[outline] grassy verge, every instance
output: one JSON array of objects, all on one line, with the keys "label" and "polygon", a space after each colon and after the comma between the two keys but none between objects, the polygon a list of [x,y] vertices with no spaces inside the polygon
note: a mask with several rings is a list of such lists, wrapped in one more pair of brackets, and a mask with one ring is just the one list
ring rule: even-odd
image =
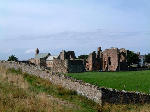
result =
[{"label": "grassy verge", "polygon": [[10,112],[15,111],[27,111],[25,112],[31,111],[42,112],[40,111],[51,112],[97,112],[99,106],[95,103],[93,101],[89,100],[84,97],[77,95],[76,91],[71,91],[63,88],[60,86],[55,85],[51,84],[48,80],[45,80],[35,76],[30,75],[26,73],[22,73],[21,70],[15,70],[13,69],[5,70],[5,68],[0,68],[0,111],[6,111]]},{"label": "grassy verge", "polygon": [[102,109],[102,112],[150,112],[150,104],[138,105],[134,105],[130,104],[126,105],[128,104],[125,105],[121,104],[116,105],[118,104],[105,104]]},{"label": "grassy verge", "polygon": [[67,75],[77,79],[85,81],[98,86],[101,87],[114,88],[119,90],[136,91],[147,93],[150,93],[150,70],[146,70],[148,71],[136,71],[120,72],[93,72],[77,73],[73,73],[67,74]]}]

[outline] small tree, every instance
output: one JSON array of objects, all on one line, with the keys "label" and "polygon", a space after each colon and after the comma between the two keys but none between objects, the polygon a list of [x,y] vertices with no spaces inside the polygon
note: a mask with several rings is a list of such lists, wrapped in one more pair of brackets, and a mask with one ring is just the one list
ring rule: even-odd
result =
[{"label": "small tree", "polygon": [[146,55],[145,56],[145,62],[150,63],[150,53]]},{"label": "small tree", "polygon": [[132,51],[127,50],[127,60],[128,66],[129,66],[133,64],[139,64],[139,62],[140,60],[138,55]]},{"label": "small tree", "polygon": [[10,57],[9,55],[8,61],[18,61],[18,59],[15,55],[11,55]]},{"label": "small tree", "polygon": [[77,57],[79,58],[77,59],[82,59],[86,60],[88,57],[88,55],[81,55]]}]

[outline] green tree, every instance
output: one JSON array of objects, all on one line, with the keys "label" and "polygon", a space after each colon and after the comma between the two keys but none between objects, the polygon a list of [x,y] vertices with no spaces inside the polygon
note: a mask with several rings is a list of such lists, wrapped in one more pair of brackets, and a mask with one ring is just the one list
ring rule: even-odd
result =
[{"label": "green tree", "polygon": [[137,54],[132,51],[127,50],[127,60],[128,66],[132,65],[133,64],[139,64],[140,59],[139,58],[138,54]]},{"label": "green tree", "polygon": [[77,59],[82,59],[86,60],[88,57],[88,55],[81,55],[77,57],[79,58]]},{"label": "green tree", "polygon": [[8,61],[18,61],[18,59],[15,55],[11,55],[10,57],[9,55]]},{"label": "green tree", "polygon": [[145,56],[145,62],[150,63],[150,53],[146,55]]}]

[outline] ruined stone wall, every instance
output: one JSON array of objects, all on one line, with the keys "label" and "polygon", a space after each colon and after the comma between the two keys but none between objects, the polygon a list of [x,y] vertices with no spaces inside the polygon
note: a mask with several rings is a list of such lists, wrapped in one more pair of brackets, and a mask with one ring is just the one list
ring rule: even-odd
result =
[{"label": "ruined stone wall", "polygon": [[119,69],[119,52],[117,48],[110,48],[112,49],[107,49],[104,51],[103,52],[103,71],[115,71]]},{"label": "ruined stone wall", "polygon": [[37,59],[36,57],[35,61],[36,62],[33,64],[38,65],[40,66],[40,59]]},{"label": "ruined stone wall", "polygon": [[90,53],[87,60],[86,67],[88,71],[92,71],[93,69],[93,58],[97,58],[96,57],[96,54],[95,57],[94,56],[95,53],[93,52],[94,53]]},{"label": "ruined stone wall", "polygon": [[68,72],[71,73],[78,73],[86,71],[85,70],[85,68],[83,60],[68,60]]},{"label": "ruined stone wall", "polygon": [[123,48],[119,50],[119,57],[120,57],[119,61],[120,65],[119,70],[128,70],[127,59],[127,50],[126,50]]},{"label": "ruined stone wall", "polygon": [[76,57],[74,51],[67,51],[67,53],[64,49],[61,53],[60,51],[59,59],[64,60],[66,59],[70,60],[74,60]]},{"label": "ruined stone wall", "polygon": [[76,58],[74,51],[70,51],[66,52],[66,59],[73,60]]},{"label": "ruined stone wall", "polygon": [[66,60],[54,59],[53,63],[53,67],[52,68],[53,72],[60,73],[75,73],[84,72],[85,70],[84,64],[82,60]]},{"label": "ruined stone wall", "polygon": [[96,70],[103,71],[111,71],[124,70],[128,70],[127,63],[127,50],[126,50],[123,48],[119,49],[117,48],[113,48],[107,49],[102,52],[102,51],[100,46],[97,51],[97,55],[95,51],[94,52],[89,54],[86,65],[86,70],[91,71],[98,71]]},{"label": "ruined stone wall", "polygon": [[22,70],[24,73],[28,73],[42,78],[47,79],[51,82],[56,85],[60,85],[65,88],[68,89],[76,91],[77,93],[86,97],[100,104],[102,104],[106,102],[109,103],[128,103],[126,104],[133,103],[150,103],[150,96],[149,94],[145,94],[134,92],[120,91],[113,89],[101,88],[94,85],[92,85],[88,83],[84,83],[83,81],[74,79],[73,78],[62,75],[63,74],[59,75],[50,73],[48,73],[46,69],[42,68],[41,68],[38,66],[29,65],[24,63],[9,62],[5,61],[0,61],[0,66],[4,66],[7,68],[22,69]]},{"label": "ruined stone wall", "polygon": [[36,59],[32,58],[28,60],[29,62],[35,64],[35,60]]},{"label": "ruined stone wall", "polygon": [[68,73],[68,60],[67,60],[53,59],[55,60],[53,60],[53,65],[52,70],[57,73]]},{"label": "ruined stone wall", "polygon": [[46,59],[44,58],[32,58],[34,59],[30,59],[29,61],[34,64],[40,66],[45,66],[46,68]]},{"label": "ruined stone wall", "polygon": [[60,51],[59,59],[64,60],[65,60],[66,56],[66,53],[64,49],[61,53]]},{"label": "ruined stone wall", "polygon": [[99,48],[98,46],[97,53],[95,51],[89,54],[86,65],[86,70],[89,71],[102,71],[102,54],[103,54],[100,46]]},{"label": "ruined stone wall", "polygon": [[46,67],[47,66],[46,63],[46,58],[40,58],[40,66],[42,66]]},{"label": "ruined stone wall", "polygon": [[86,67],[88,71],[93,71],[100,70],[101,61],[100,60],[100,53],[98,59],[97,56],[96,52],[92,52],[94,53],[90,53],[88,57]]}]

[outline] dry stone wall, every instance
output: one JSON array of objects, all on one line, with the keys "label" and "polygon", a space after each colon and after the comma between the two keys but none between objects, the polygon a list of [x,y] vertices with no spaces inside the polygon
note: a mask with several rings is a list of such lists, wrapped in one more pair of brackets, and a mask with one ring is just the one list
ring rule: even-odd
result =
[{"label": "dry stone wall", "polygon": [[80,80],[76,80],[70,77],[65,76],[61,74],[57,75],[54,74],[49,71],[48,72],[45,68],[41,68],[38,66],[31,65],[23,63],[15,62],[0,61],[0,66],[4,66],[7,68],[22,69],[23,72],[38,76],[39,77],[50,80],[53,84],[58,85],[60,85],[65,88],[68,89],[76,91],[77,93],[82,95],[100,104],[102,104],[106,102],[109,103],[146,103],[150,103],[150,96],[149,94],[145,94],[134,92],[119,91],[114,89],[100,88],[94,85],[92,85],[88,83],[84,83],[84,82]]},{"label": "dry stone wall", "polygon": [[77,93],[82,95],[100,104],[102,103],[101,101],[102,93],[101,95],[101,90],[98,90],[98,87],[87,83],[83,83],[82,81],[77,80],[67,77],[65,77],[65,76],[61,74],[62,75],[52,75],[52,73],[48,73],[47,69],[41,68],[38,66],[29,65],[24,63],[10,62],[4,61],[0,61],[0,66],[5,66],[7,68],[22,69],[22,72],[27,73],[38,76],[45,79],[49,79],[53,84],[60,85],[65,88],[68,89],[76,91]]},{"label": "dry stone wall", "polygon": [[119,104],[131,104],[131,103],[135,104],[139,103],[137,104],[150,103],[150,96],[149,94],[145,94],[137,92],[128,92],[123,90],[121,91],[115,90],[117,89],[107,88],[101,88],[102,94],[102,99],[101,99],[103,102]]}]

